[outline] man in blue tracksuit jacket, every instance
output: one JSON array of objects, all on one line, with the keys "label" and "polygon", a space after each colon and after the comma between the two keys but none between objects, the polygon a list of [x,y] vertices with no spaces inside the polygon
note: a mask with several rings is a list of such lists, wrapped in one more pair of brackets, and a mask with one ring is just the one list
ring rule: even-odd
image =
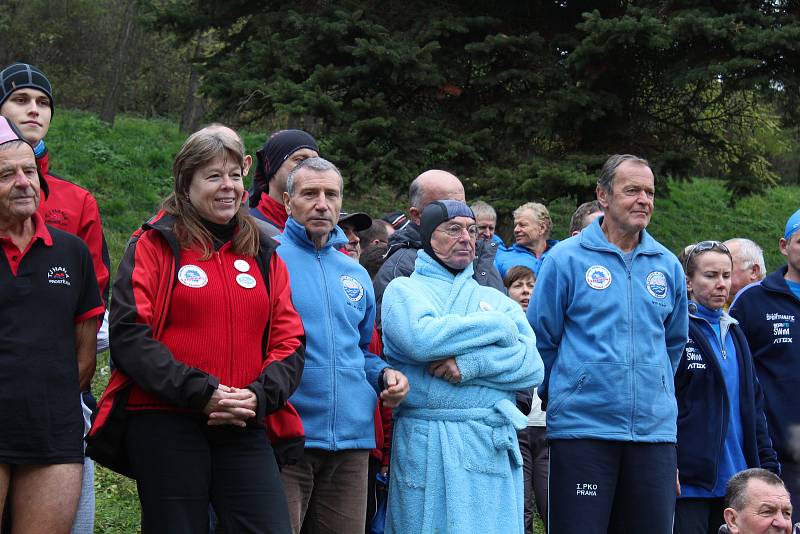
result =
[{"label": "man in blue tracksuit jacket", "polygon": [[320,532],[320,524],[333,533],[360,534],[365,530],[368,452],[375,447],[373,418],[378,393],[386,406],[396,407],[408,393],[408,382],[405,376],[368,351],[375,315],[375,296],[368,273],[354,260],[337,250],[349,241],[336,223],[341,209],[343,184],[341,174],[333,164],[315,156],[303,161],[289,174],[284,200],[289,216],[277,250],[289,270],[293,302],[302,320],[306,335],[305,367],[300,385],[290,399],[301,416],[306,436],[305,456],[296,464],[284,467],[282,473],[294,534],[298,533],[303,523],[313,532]]},{"label": "man in blue tracksuit jacket", "polygon": [[683,271],[676,257],[644,231],[653,213],[654,177],[646,161],[631,155],[614,155],[607,160],[598,179],[597,196],[605,214],[577,235],[560,243],[544,258],[528,314],[545,367],[545,381],[538,391],[547,412],[547,437],[551,440],[549,531],[561,534],[627,531],[670,534],[676,494],[676,405],[673,376],[688,334],[687,294]]},{"label": "man in blue tracksuit jacket", "polygon": [[765,409],[770,434],[781,465],[782,477],[794,503],[793,521],[800,521],[800,409],[798,405],[798,393],[800,389],[800,208],[787,221],[784,236],[779,240],[780,251],[787,259],[787,264],[769,275],[759,283],[747,286],[738,293],[729,310],[730,315],[738,320],[750,346],[758,379],[763,389],[765,398]]},{"label": "man in blue tracksuit jacket", "polygon": [[537,276],[544,256],[559,242],[555,240],[549,239],[552,223],[548,210],[542,203],[529,202],[520,206],[513,212],[514,222],[514,243],[509,247],[503,247],[499,248],[495,257],[495,265],[500,274],[501,278],[505,277],[507,271],[514,266],[524,266],[530,268]]}]

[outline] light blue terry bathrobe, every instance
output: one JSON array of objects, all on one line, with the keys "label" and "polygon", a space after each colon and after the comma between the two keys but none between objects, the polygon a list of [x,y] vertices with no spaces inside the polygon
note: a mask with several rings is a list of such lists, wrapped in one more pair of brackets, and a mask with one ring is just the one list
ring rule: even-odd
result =
[{"label": "light blue terry bathrobe", "polygon": [[[522,459],[515,431],[525,427],[528,419],[514,406],[515,391],[539,386],[543,377],[543,364],[536,347],[534,334],[520,306],[497,290],[481,286],[472,279],[472,265],[455,276],[420,249],[412,276],[393,280],[386,289],[382,305],[384,350],[391,365],[405,373],[411,383],[411,392],[395,413],[391,462],[387,534],[434,533],[489,533],[522,534],[524,530]],[[455,356],[463,381],[455,385],[427,373],[429,362]]]}]

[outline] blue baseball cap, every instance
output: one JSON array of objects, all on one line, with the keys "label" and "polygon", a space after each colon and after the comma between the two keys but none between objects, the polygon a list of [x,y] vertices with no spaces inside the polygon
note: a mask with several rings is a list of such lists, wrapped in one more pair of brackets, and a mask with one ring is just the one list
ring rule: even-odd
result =
[{"label": "blue baseball cap", "polygon": [[786,224],[785,230],[784,239],[788,240],[792,235],[800,229],[800,209],[798,209],[794,214],[790,216]]}]

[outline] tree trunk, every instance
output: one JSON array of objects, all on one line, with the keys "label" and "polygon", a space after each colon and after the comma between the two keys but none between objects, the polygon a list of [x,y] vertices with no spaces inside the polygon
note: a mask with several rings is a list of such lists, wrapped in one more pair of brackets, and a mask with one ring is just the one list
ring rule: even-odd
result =
[{"label": "tree trunk", "polygon": [[202,56],[203,44],[203,37],[198,36],[192,59],[191,68],[183,112],[181,117],[180,130],[185,133],[192,133],[198,129],[200,120],[204,113],[204,103],[198,94],[201,79],[197,61]]},{"label": "tree trunk", "polygon": [[120,32],[116,47],[116,55],[114,63],[111,67],[100,115],[100,119],[112,125],[117,111],[120,85],[124,78],[128,56],[128,50],[132,41],[136,12],[136,0],[126,0],[122,20],[120,27]]}]

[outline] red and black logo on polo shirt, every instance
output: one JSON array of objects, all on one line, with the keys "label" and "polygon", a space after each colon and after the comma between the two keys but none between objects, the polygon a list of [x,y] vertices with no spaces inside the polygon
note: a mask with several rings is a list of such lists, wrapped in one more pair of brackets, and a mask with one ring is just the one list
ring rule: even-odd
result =
[{"label": "red and black logo on polo shirt", "polygon": [[54,208],[55,209],[48,210],[44,216],[45,223],[49,225],[58,226],[64,228],[69,224],[69,219],[68,215],[64,211],[60,209]]},{"label": "red and black logo on polo shirt", "polygon": [[58,267],[51,267],[48,271],[47,277],[50,284],[56,284],[69,286],[71,285],[69,279],[70,277],[65,268],[57,266]]}]

